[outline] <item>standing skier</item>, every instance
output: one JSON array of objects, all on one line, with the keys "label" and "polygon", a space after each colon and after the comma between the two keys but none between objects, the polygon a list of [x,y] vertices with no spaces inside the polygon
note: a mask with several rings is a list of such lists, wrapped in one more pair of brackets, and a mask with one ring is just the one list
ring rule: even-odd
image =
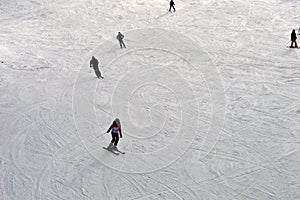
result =
[{"label": "standing skier", "polygon": [[299,47],[297,45],[296,39],[297,39],[296,33],[294,28],[291,34],[291,44],[290,48],[293,48],[293,44],[295,44],[295,48]]},{"label": "standing skier", "polygon": [[125,49],[126,47],[123,41],[124,37],[123,33],[122,35],[121,32],[118,32],[118,35],[115,37],[118,39],[120,46],[121,50],[124,46]]},{"label": "standing skier", "polygon": [[120,138],[122,138],[122,133],[120,120],[117,118],[116,118],[111,125],[107,131],[107,134],[110,130],[111,132],[112,139],[111,141],[107,148],[108,150],[112,150],[119,151],[117,147],[117,146],[119,139],[119,135],[120,133]]},{"label": "standing skier", "polygon": [[171,8],[173,8],[174,12],[176,11],[175,8],[175,4],[173,0],[171,0],[170,3],[169,13],[170,11],[171,13]]},{"label": "standing skier", "polygon": [[103,79],[105,77],[102,77],[100,70],[99,72],[99,67],[98,66],[99,62],[93,55],[92,58],[90,62],[90,68],[93,68],[98,79],[101,78]]}]

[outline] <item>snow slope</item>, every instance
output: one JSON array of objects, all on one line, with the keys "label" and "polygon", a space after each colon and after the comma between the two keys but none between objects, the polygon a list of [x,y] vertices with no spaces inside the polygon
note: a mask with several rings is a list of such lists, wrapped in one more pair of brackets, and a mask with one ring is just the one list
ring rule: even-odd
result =
[{"label": "snow slope", "polygon": [[[36,200],[81,199],[278,199],[286,200],[300,199],[300,85],[299,50],[287,48],[291,30],[299,28],[299,2],[295,0],[251,0],[247,1],[233,0],[175,0],[177,12],[167,13],[168,1],[122,0],[70,0],[66,1],[2,0],[0,4],[0,151],[0,199]],[[120,117],[124,133],[118,147],[127,154],[117,156],[101,149],[110,142],[110,134],[104,134],[115,117]],[[101,61],[100,70],[105,78],[98,80],[93,73],[89,73],[89,61],[93,55]],[[115,38],[118,31],[124,32],[127,49],[120,49]]]}]

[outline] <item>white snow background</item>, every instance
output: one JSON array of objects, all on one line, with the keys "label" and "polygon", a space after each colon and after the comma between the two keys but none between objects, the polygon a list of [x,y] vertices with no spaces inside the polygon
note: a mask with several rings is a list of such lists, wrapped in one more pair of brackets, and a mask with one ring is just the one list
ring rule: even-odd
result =
[{"label": "white snow background", "polygon": [[[169,0],[20,0],[0,0],[0,196],[0,200],[52,200],[165,199],[169,200],[184,199],[224,199],[295,200],[300,198],[300,50],[287,48],[292,29],[298,30],[300,23],[300,2],[296,0],[175,0],[177,10],[174,14],[167,12]],[[115,116],[120,118],[124,135],[117,146],[127,154],[117,156],[103,149],[110,141],[110,135],[105,133]],[[99,59],[104,79],[97,79],[94,73],[89,73],[89,61],[92,55]],[[118,30],[125,35],[126,49],[120,49],[116,37]]]}]

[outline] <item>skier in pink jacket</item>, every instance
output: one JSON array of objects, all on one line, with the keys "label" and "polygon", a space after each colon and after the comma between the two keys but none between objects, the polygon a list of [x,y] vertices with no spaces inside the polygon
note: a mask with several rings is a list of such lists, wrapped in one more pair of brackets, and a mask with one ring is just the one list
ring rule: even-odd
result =
[{"label": "skier in pink jacket", "polygon": [[114,150],[118,151],[117,145],[119,140],[119,134],[121,139],[122,137],[122,133],[120,120],[117,118],[116,118],[111,125],[107,131],[108,134],[111,131],[112,140],[111,141],[107,148],[109,150]]}]

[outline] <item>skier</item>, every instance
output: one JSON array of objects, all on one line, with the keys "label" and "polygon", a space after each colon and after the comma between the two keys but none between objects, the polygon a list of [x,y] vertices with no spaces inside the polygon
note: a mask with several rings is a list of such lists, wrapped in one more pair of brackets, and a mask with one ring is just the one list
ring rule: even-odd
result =
[{"label": "skier", "polygon": [[118,35],[115,37],[118,39],[120,46],[121,50],[124,46],[125,49],[126,47],[123,41],[124,37],[123,33],[122,35],[121,32],[118,32]]},{"label": "skier", "polygon": [[120,133],[120,138],[122,138],[122,133],[120,120],[117,117],[113,122],[109,128],[106,133],[109,133],[107,132],[111,131],[112,140],[111,141],[107,148],[107,149],[113,151],[111,150],[119,151],[117,147],[117,146],[119,139],[119,135]]},{"label": "skier", "polygon": [[294,28],[291,34],[291,44],[290,48],[293,48],[293,44],[295,44],[295,48],[298,48],[296,40],[297,38],[296,33]]},{"label": "skier", "polygon": [[103,78],[100,71],[99,72],[98,63],[99,63],[97,59],[93,56],[92,57],[92,58],[90,62],[90,68],[93,68],[98,79],[102,78],[103,80],[104,76]]},{"label": "skier", "polygon": [[173,0],[171,0],[170,3],[169,13],[170,11],[171,13],[171,8],[173,8],[174,12],[176,11],[175,8],[175,4]]}]

